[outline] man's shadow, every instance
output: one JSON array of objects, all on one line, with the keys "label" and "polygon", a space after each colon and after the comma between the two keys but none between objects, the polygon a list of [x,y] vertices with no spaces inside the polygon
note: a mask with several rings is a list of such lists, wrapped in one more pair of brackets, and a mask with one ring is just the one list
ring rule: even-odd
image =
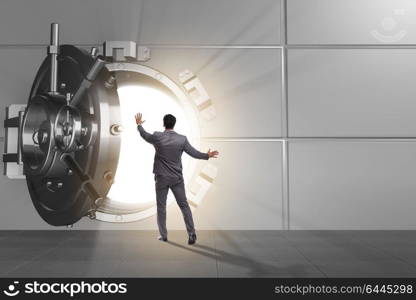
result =
[{"label": "man's shadow", "polygon": [[[198,244],[188,247],[182,245],[171,241],[167,241],[170,245],[213,259],[217,261],[243,267],[249,270],[246,277],[305,277],[306,271],[304,265],[298,264],[290,265],[292,266],[279,267],[261,262],[255,260],[249,257],[238,255],[204,245]],[[222,276],[220,271],[218,269],[218,276]]]}]

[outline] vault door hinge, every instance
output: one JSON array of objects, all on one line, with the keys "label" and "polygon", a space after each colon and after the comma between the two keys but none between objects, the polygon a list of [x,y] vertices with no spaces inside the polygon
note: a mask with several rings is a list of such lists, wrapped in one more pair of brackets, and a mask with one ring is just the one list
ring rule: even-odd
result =
[{"label": "vault door hinge", "polygon": [[2,158],[4,165],[4,175],[11,179],[24,179],[25,177],[23,169],[23,166],[21,150],[21,142],[22,128],[23,118],[26,106],[25,104],[12,104],[6,108],[6,118],[4,121],[4,128],[5,132],[4,143],[4,153]]},{"label": "vault door hinge", "polygon": [[149,47],[139,46],[133,41],[105,41],[103,46],[104,52],[104,56],[107,58],[112,58],[114,62],[121,61],[134,60],[140,62],[144,62],[149,60],[151,56]]}]

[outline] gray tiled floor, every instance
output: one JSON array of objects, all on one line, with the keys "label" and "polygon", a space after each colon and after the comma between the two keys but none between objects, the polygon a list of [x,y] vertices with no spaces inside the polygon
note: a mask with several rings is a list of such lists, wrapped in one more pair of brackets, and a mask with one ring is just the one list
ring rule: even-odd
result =
[{"label": "gray tiled floor", "polygon": [[169,232],[169,243],[163,243],[156,240],[156,231],[71,231],[0,231],[0,277],[7,277],[243,277],[416,277],[416,231],[199,231],[197,245],[191,246],[186,245],[186,233],[179,231]]}]

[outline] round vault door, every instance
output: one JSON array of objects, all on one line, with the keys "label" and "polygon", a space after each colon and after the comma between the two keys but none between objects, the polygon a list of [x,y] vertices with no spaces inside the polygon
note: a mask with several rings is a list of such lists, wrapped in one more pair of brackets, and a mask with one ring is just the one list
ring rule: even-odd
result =
[{"label": "round vault door", "polygon": [[34,205],[41,217],[51,225],[68,225],[77,222],[81,217],[88,215],[93,218],[98,207],[101,206],[111,186],[117,167],[120,145],[120,136],[111,129],[120,122],[119,102],[115,83],[111,86],[108,82],[112,75],[104,68],[105,62],[101,57],[94,58],[87,52],[70,45],[59,46],[59,54],[56,61],[58,68],[56,90],[51,90],[52,56],[47,57],[40,67],[33,84],[21,127],[20,142],[20,149],[29,192]]},{"label": "round vault door", "polygon": [[[89,53],[72,46],[65,45],[60,47],[58,59],[58,89],[55,93],[50,93],[50,58],[45,59],[35,79],[23,119],[21,141],[22,157],[27,182],[32,200],[37,210],[44,220],[53,225],[64,225],[73,224],[85,215],[105,221],[116,222],[131,222],[153,215],[155,211],[154,187],[152,169],[154,150],[152,146],[141,139],[136,127],[134,113],[141,111],[148,120],[144,125],[149,132],[162,129],[162,119],[164,114],[171,113],[177,116],[178,120],[176,130],[181,133],[187,135],[192,143],[198,145],[199,137],[198,122],[185,94],[173,81],[158,71],[143,65],[127,62],[107,63],[99,57],[93,59]],[[184,173],[191,175],[195,167],[195,162],[184,156]],[[168,199],[168,203],[172,202],[171,194]],[[95,72],[94,76],[90,76],[91,70]],[[103,65],[98,71],[97,64]],[[81,95],[79,89],[84,89]]]},{"label": "round vault door", "polygon": [[[135,113],[142,112],[146,120],[144,127],[149,132],[163,130],[162,117],[169,112],[177,117],[176,131],[186,135],[193,145],[200,147],[199,125],[196,115],[200,114],[209,119],[215,115],[210,99],[197,78],[189,71],[182,72],[179,78],[184,87],[179,87],[175,82],[159,71],[137,62],[149,60],[150,54],[144,47],[138,47],[132,42],[105,42],[103,56],[98,55],[98,49],[94,47],[89,52],[71,45],[58,46],[58,24],[51,24],[51,44],[48,48],[48,55],[40,66],[33,83],[27,105],[20,105],[14,117],[9,117],[12,110],[8,111],[5,124],[7,144],[14,126],[17,133],[16,153],[7,153],[3,155],[4,164],[15,162],[22,167],[33,204],[40,215],[47,223],[57,226],[73,224],[86,215],[93,219],[112,222],[128,222],[140,220],[155,214],[155,196],[152,170],[154,147],[140,138],[134,119]],[[193,182],[195,187],[189,189],[188,200],[193,208],[198,206],[216,175],[216,168],[207,163],[191,181],[197,162],[184,156],[183,166],[186,183]],[[168,204],[172,202],[171,194],[168,199]],[[193,104],[189,97],[193,92]]]}]

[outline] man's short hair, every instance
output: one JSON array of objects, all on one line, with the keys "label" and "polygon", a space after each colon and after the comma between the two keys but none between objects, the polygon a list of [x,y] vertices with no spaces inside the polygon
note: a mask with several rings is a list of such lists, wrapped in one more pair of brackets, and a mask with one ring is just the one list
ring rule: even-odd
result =
[{"label": "man's short hair", "polygon": [[176,119],[173,115],[169,114],[168,114],[166,115],[165,115],[163,119],[164,127],[167,129],[173,129],[175,125],[176,121]]}]

